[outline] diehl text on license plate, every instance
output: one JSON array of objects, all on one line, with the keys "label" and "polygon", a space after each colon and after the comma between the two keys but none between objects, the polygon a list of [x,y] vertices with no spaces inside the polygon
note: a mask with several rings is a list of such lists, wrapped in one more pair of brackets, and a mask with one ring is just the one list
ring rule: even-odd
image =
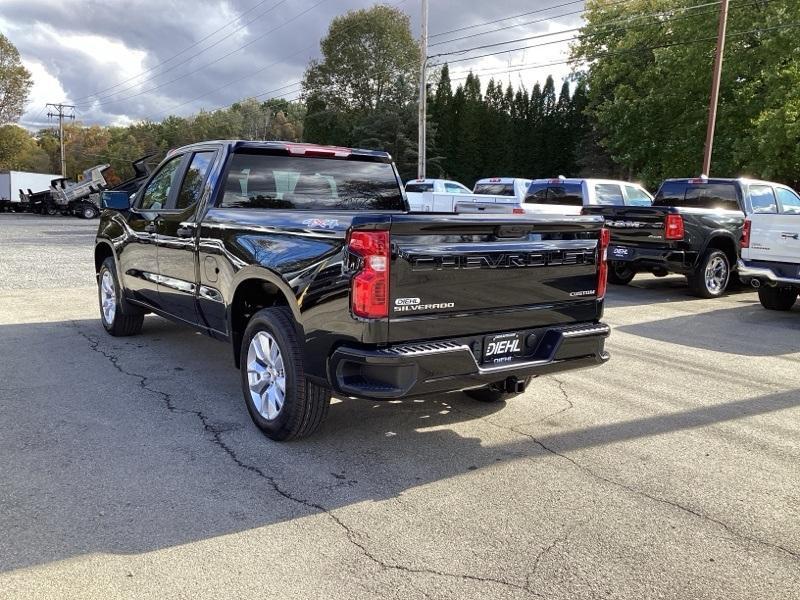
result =
[{"label": "diehl text on license plate", "polygon": [[626,247],[618,246],[612,246],[609,250],[609,258],[613,260],[614,259],[621,259],[628,258],[631,254],[630,248]]},{"label": "diehl text on license plate", "polygon": [[524,348],[524,341],[521,333],[507,333],[485,337],[484,346],[483,363],[496,363],[509,361],[521,354]]}]

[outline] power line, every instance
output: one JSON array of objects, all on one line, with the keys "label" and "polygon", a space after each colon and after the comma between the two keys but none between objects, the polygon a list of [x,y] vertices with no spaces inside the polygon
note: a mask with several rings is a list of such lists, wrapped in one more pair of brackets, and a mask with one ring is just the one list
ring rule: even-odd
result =
[{"label": "power line", "polygon": [[[658,12],[635,15],[612,20],[606,23],[602,27],[604,28],[614,23],[618,23],[629,22],[651,17],[668,16],[678,12],[683,12],[700,8],[719,5],[721,0],[701,4],[674,8]],[[564,16],[579,14],[586,12],[585,10],[579,10],[527,22],[494,29],[489,31],[477,33],[431,44],[431,46],[443,45],[453,42],[498,32],[517,27],[535,24],[547,21],[552,21]],[[561,30],[562,34],[569,31],[578,31],[582,28],[575,28],[567,30]],[[608,6],[628,2],[631,0],[624,0],[607,5]],[[555,35],[560,32],[550,32],[544,35]],[[768,2],[772,0],[765,0]]]},{"label": "power line", "polygon": [[[149,72],[153,71],[159,67],[164,65],[210,38],[223,30],[260,6],[267,2],[267,0],[261,0],[249,9],[245,11],[229,22],[188,46],[182,50],[161,62],[123,81],[109,87],[98,90],[89,95],[80,97],[75,100],[79,101],[84,100],[118,87],[126,83],[134,80]],[[283,2],[278,3],[245,24],[244,26],[263,16]],[[238,31],[243,27],[241,27],[228,34],[229,36]]]},{"label": "power line", "polygon": [[[570,63],[583,63],[605,57],[610,56],[639,53],[659,49],[682,46],[686,46],[708,41],[716,40],[718,36],[710,36],[687,41],[668,43],[645,47],[625,49],[616,51],[609,51],[589,56],[583,59],[570,59],[539,64],[528,64],[520,65],[511,69],[501,69],[493,73],[487,74],[503,74]],[[731,32],[727,34],[726,38],[739,37],[756,33],[762,33],[776,30],[797,28],[800,27],[800,22],[792,22],[792,23],[744,31]],[[467,76],[451,77],[451,81],[459,81],[467,78]]]},{"label": "power line", "polygon": [[[113,100],[90,103],[87,107],[102,106],[123,102],[142,95],[155,91],[185,78],[195,73],[202,71],[212,65],[217,63],[231,55],[249,46],[263,38],[267,35],[285,26],[303,16],[327,0],[320,0],[310,7],[286,21],[254,38],[245,44],[198,68],[151,88],[126,97],[118,98]],[[288,0],[282,0],[283,3]],[[115,95],[116,94],[112,94],[108,97]]]},{"label": "power line", "polygon": [[[471,51],[494,47],[536,39],[539,39],[569,33],[575,33],[581,31],[583,27],[573,28],[533,35],[497,43],[488,44],[432,55],[430,58],[460,54]],[[716,1],[672,10],[653,13],[636,15],[622,20],[614,20],[602,26],[603,33],[611,23],[626,22],[647,18],[663,16],[667,16],[678,11],[686,11],[718,5],[721,3],[717,0]],[[703,12],[690,15],[675,16],[668,19],[670,22],[687,18],[693,18],[699,15],[717,11],[703,11]],[[609,30],[620,30],[625,29],[622,27],[616,27]],[[563,41],[569,41],[581,36],[573,36],[568,40],[560,40]]]},{"label": "power line", "polygon": [[[559,8],[584,2],[584,0],[572,0],[572,1],[539,9],[482,23],[475,24],[429,35],[431,36],[428,37],[433,38],[449,34],[476,28],[522,17],[540,13],[557,8]],[[629,2],[633,0],[622,0],[625,2]]]},{"label": "power line", "polygon": [[[209,95],[261,73],[272,67],[313,48],[319,43],[315,42],[287,56],[273,62],[245,75],[229,81],[215,88],[186,101],[169,107],[166,111],[173,111],[186,105],[201,99]],[[389,6],[399,7],[409,0],[400,0]],[[343,31],[347,31],[356,25],[344,29]]]}]

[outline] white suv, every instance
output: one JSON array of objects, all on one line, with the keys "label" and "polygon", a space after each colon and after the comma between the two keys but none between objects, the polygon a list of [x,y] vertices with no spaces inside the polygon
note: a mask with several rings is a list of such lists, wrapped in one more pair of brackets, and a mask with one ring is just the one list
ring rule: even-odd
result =
[{"label": "white suv", "polygon": [[790,310],[796,302],[800,288],[800,196],[789,187],[777,184],[758,183],[750,186],[752,212],[745,221],[741,243],[741,257],[738,262],[739,279],[757,289],[761,305],[770,310]]},{"label": "white suv", "polygon": [[532,181],[527,191],[522,208],[527,213],[579,214],[584,206],[651,206],[654,198],[639,184],[615,180],[558,177],[551,179],[536,179]]}]

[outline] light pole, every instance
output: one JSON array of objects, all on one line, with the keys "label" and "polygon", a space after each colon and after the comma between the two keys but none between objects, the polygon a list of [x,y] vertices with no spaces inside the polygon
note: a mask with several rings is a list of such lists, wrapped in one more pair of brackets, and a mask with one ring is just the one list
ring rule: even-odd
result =
[{"label": "light pole", "polygon": [[424,179],[426,175],[426,123],[427,101],[427,57],[428,35],[428,0],[421,0],[422,13],[421,26],[420,55],[420,71],[418,113],[418,179]]},{"label": "light pole", "polygon": [[712,78],[712,83],[706,140],[705,142],[702,175],[710,176],[710,171],[714,137],[721,76],[724,52],[728,12],[729,0],[721,0],[717,43]]}]

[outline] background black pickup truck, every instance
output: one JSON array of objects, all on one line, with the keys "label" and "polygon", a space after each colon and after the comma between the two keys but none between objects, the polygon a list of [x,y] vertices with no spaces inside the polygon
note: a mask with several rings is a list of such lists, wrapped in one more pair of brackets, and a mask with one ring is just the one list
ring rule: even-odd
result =
[{"label": "background black pickup truck", "polygon": [[131,335],[141,331],[144,314],[150,311],[232,344],[236,365],[241,367],[242,390],[252,419],[269,437],[280,440],[311,434],[325,418],[332,390],[343,396],[382,399],[463,389],[481,400],[497,400],[522,391],[534,375],[600,364],[609,358],[602,347],[610,329],[601,320],[606,278],[605,245],[609,236],[597,217],[504,217],[410,214],[396,170],[387,153],[272,142],[209,142],[173,150],[144,184],[129,207],[127,193],[107,193],[95,249],[102,323],[111,335]]},{"label": "background black pickup truck", "polygon": [[657,193],[652,207],[591,206],[583,208],[583,214],[602,215],[611,233],[611,243],[609,249],[609,281],[616,284],[628,284],[638,271],[649,271],[660,277],[672,272],[685,275],[694,294],[701,297],[710,298],[722,295],[733,277],[732,271],[736,268],[739,245],[746,213],[750,213],[773,184],[754,180],[709,178],[671,179],[664,182]]}]

